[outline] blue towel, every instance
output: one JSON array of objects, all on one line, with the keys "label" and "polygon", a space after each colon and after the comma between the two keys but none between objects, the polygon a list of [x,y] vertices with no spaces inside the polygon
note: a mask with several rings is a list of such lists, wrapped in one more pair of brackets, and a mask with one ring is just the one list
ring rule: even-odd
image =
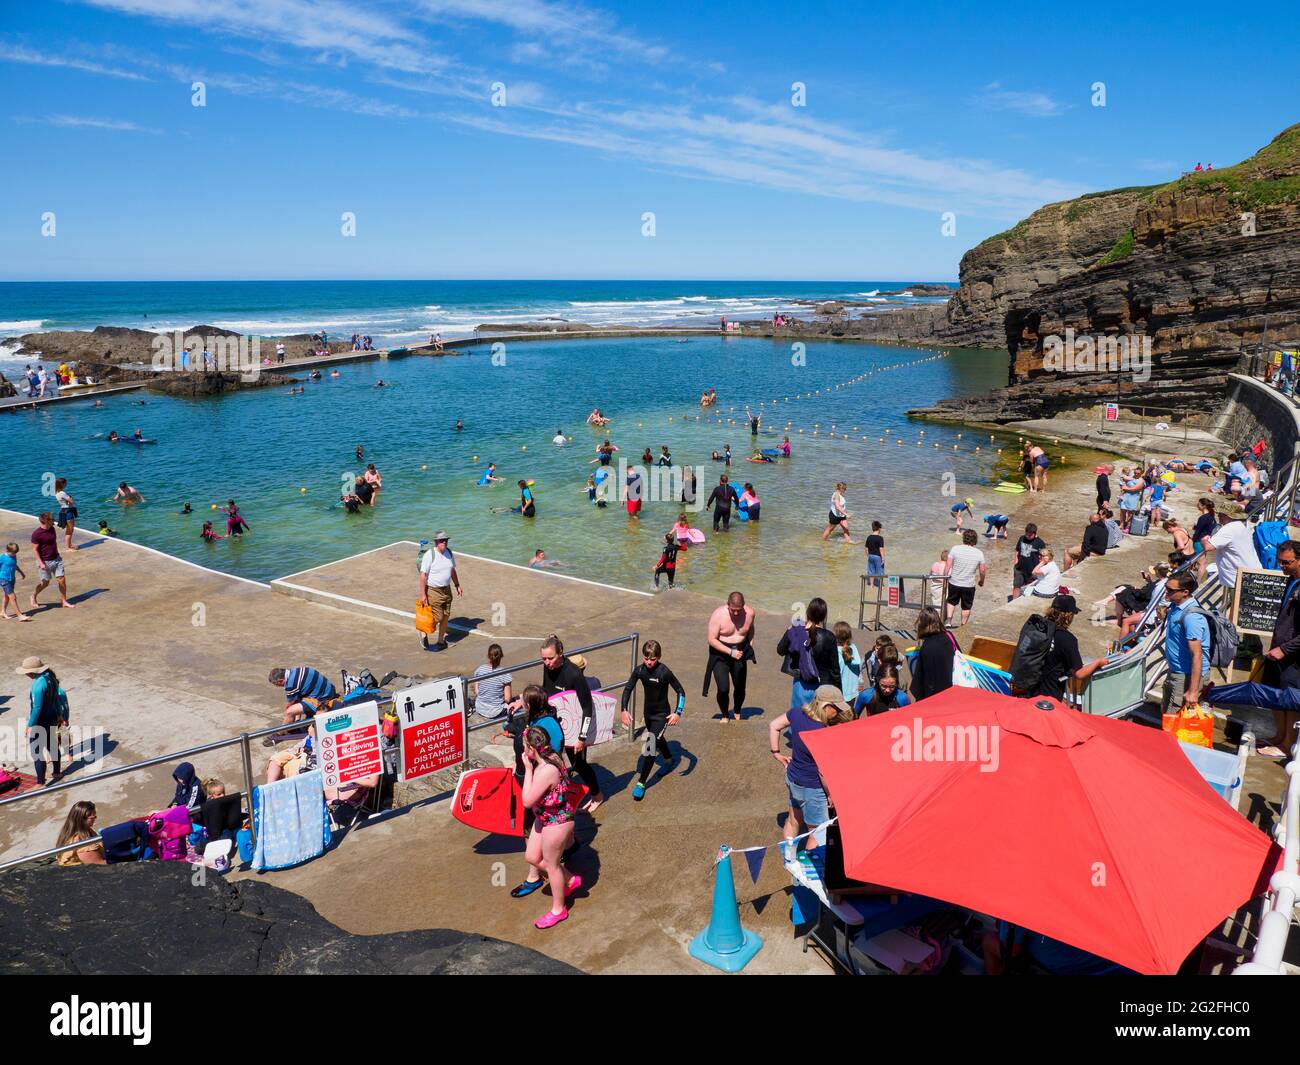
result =
[{"label": "blue towel", "polygon": [[323,776],[320,769],[254,788],[253,811],[256,839],[252,868],[258,872],[287,868],[320,856],[331,841],[330,825],[323,790]]}]

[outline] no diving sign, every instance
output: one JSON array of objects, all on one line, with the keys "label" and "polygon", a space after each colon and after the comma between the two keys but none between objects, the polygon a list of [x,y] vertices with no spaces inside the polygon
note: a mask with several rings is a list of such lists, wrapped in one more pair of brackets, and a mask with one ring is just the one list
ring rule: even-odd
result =
[{"label": "no diving sign", "polygon": [[401,745],[400,780],[409,781],[464,762],[466,754],[466,704],[465,681],[460,677],[448,677],[426,683],[394,693],[394,705],[401,727]]},{"label": "no diving sign", "polygon": [[383,774],[383,765],[380,744],[378,704],[371,701],[347,706],[337,710],[317,715],[314,719],[319,763],[323,772],[325,786],[333,788],[368,777]]}]

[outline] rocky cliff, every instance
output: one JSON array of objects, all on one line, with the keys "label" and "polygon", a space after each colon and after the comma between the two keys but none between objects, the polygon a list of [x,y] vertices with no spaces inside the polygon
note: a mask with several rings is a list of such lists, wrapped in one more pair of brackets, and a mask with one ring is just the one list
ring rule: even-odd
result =
[{"label": "rocky cliff", "polygon": [[[1007,252],[1051,212],[1065,229],[1079,229],[1066,243],[1082,257],[1073,271],[1043,243],[1037,252],[1022,244],[1031,259],[1007,258],[1000,269],[1004,281],[979,280],[998,260],[988,241],[962,259],[962,288],[949,306],[946,322],[953,327],[970,312],[973,331],[989,316],[1001,317],[1002,339],[1009,352],[1009,389],[988,396],[944,403],[920,414],[985,421],[1011,421],[1086,407],[1121,395],[1123,403],[1145,403],[1177,410],[1213,410],[1221,405],[1227,373],[1260,344],[1300,343],[1300,126],[1296,124],[1244,162],[1227,169],[1189,174],[1165,185],[1090,196],[1042,209],[1000,238]],[[1059,358],[1069,330],[1077,337],[1149,342],[1149,377],[1136,361]],[[1032,292],[1016,292],[1016,276],[1037,282]],[[1041,271],[1035,254],[1046,255]]]}]

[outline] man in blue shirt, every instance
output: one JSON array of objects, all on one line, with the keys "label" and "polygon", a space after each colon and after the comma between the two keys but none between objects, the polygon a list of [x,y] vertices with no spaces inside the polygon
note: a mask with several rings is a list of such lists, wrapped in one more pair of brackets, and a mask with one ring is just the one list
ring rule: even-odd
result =
[{"label": "man in blue shirt", "polygon": [[314,716],[319,702],[337,697],[337,692],[333,685],[323,674],[311,667],[297,667],[287,670],[280,668],[270,670],[269,683],[285,688],[286,704],[283,722],[289,723]]},{"label": "man in blue shirt", "polygon": [[1196,607],[1193,596],[1197,586],[1196,578],[1190,575],[1169,576],[1166,585],[1166,595],[1171,605],[1166,622],[1165,653],[1168,669],[1162,692],[1162,713],[1168,713],[1184,706],[1199,703],[1201,690],[1208,676],[1210,667],[1211,634],[1208,620]]}]

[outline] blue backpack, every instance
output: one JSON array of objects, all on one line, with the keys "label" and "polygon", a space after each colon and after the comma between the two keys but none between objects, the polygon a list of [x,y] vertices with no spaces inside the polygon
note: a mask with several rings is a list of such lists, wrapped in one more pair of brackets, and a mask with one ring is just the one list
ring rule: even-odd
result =
[{"label": "blue backpack", "polygon": [[145,821],[128,821],[102,829],[101,834],[106,861],[110,864],[141,860],[144,856],[147,843],[147,833]]},{"label": "blue backpack", "polygon": [[1256,525],[1253,535],[1253,542],[1262,567],[1266,569],[1276,569],[1278,548],[1291,538],[1287,521],[1282,520],[1261,522]]},{"label": "blue backpack", "polygon": [[820,673],[812,656],[812,642],[807,628],[802,624],[794,624],[788,631],[787,635],[790,654],[796,657],[798,668],[798,679],[806,685],[817,686],[820,682]]}]

